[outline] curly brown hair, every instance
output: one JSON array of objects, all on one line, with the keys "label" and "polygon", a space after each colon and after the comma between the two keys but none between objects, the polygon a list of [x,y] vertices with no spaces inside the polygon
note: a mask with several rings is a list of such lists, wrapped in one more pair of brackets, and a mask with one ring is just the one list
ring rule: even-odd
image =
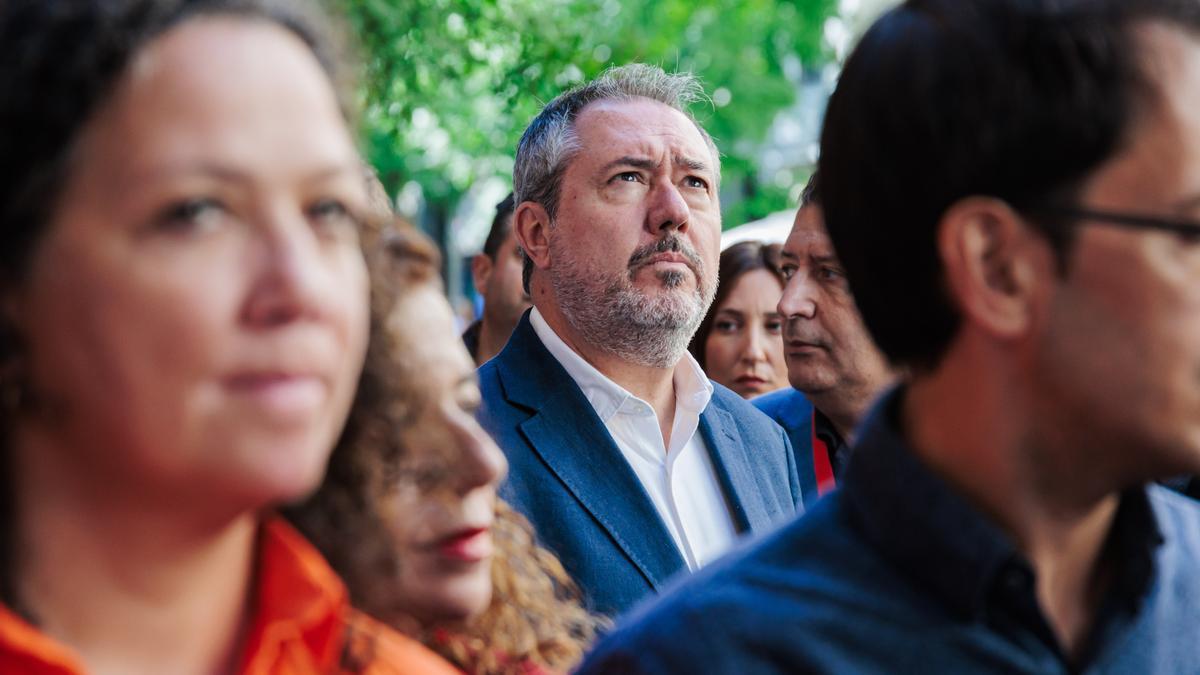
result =
[{"label": "curly brown hair", "polygon": [[435,489],[454,467],[416,467],[415,453],[404,447],[396,430],[411,421],[420,372],[400,356],[388,323],[402,299],[422,286],[441,283],[437,274],[440,258],[437,249],[411,225],[398,221],[386,227],[365,227],[363,245],[371,278],[371,335],[364,369],[346,427],[333,452],[325,480],[313,497],[283,513],[326,557],[345,582],[355,607],[412,635],[469,673],[521,673],[530,661],[548,669],[565,671],[577,663],[594,637],[600,620],[583,608],[579,590],[554,555],[537,544],[531,524],[502,500],[497,500],[493,535],[496,548],[491,571],[493,590],[490,605],[482,615],[461,625],[429,626],[397,614],[395,595],[386,589],[397,587],[397,571],[404,562],[393,540],[381,504],[405,481],[414,481],[423,489]]}]

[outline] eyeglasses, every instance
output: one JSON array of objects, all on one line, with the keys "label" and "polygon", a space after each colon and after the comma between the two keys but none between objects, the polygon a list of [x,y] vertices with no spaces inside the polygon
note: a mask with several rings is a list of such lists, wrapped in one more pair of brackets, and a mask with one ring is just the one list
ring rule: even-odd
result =
[{"label": "eyeglasses", "polygon": [[1074,220],[1089,220],[1134,229],[1147,229],[1171,232],[1191,238],[1200,240],[1200,222],[1185,219],[1165,218],[1136,214],[1123,213],[1074,207],[1050,207],[1037,210],[1039,213],[1047,216]]}]

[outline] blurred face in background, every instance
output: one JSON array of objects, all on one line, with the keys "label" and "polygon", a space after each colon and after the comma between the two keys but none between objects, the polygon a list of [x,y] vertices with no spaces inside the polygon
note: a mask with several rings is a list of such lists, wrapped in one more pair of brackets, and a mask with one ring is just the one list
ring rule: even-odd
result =
[{"label": "blurred face in background", "polygon": [[523,257],[511,228],[501,246],[496,250],[494,259],[482,253],[473,259],[472,269],[476,288],[484,298],[484,316],[486,321],[497,327],[515,328],[522,314],[530,305],[530,297],[523,291],[522,279]]},{"label": "blurred face in background", "polygon": [[477,423],[474,415],[481,401],[473,362],[457,335],[450,305],[433,284],[423,284],[401,299],[388,326],[404,371],[421,380],[413,382],[406,424],[399,430],[401,445],[408,453],[396,489],[385,502],[385,514],[399,552],[398,609],[426,626],[448,621],[462,621],[485,611],[491,598],[492,528],[495,516],[496,488],[507,472],[507,462],[499,449]]},{"label": "blurred face in background", "polygon": [[758,268],[742,274],[734,280],[734,286],[716,311],[705,345],[705,370],[709,377],[747,398],[788,386],[787,370],[783,352],[782,329],[783,322],[777,308],[783,289],[776,275],[764,268]]},{"label": "blurred face in background", "polygon": [[316,486],[349,407],[364,355],[367,330],[367,278],[357,242],[357,216],[365,202],[359,159],[329,81],[309,49],[289,32],[266,22],[216,17],[190,20],[159,37],[137,55],[116,90],[81,130],[62,193],[24,282],[11,300],[27,350],[29,380],[37,410],[17,439],[22,474],[53,475],[80,494],[102,492],[113,500],[151,495],[170,502],[241,510],[299,496]]}]

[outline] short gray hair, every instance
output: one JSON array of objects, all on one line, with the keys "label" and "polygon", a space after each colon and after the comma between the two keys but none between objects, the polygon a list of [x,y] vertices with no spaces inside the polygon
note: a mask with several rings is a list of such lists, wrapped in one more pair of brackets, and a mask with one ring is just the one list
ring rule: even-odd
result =
[{"label": "short gray hair", "polygon": [[[530,200],[543,206],[552,222],[556,217],[562,180],[567,164],[581,148],[575,128],[576,117],[589,104],[604,100],[628,101],[637,98],[644,98],[663,103],[685,114],[693,123],[704,139],[712,155],[717,184],[720,180],[720,155],[712,139],[689,111],[690,104],[709,100],[698,78],[690,73],[668,73],[654,65],[635,63],[609,69],[593,80],[561,94],[544,107],[526,129],[518,145],[513,172],[513,183],[516,205]],[[525,291],[529,291],[530,261],[526,257],[524,275]]]}]

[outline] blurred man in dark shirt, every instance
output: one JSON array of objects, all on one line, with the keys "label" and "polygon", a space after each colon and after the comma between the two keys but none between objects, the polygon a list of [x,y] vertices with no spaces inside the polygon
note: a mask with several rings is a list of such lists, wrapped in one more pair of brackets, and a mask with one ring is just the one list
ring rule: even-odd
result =
[{"label": "blurred man in dark shirt", "polygon": [[876,22],[848,60],[826,116],[819,170],[827,225],[867,327],[889,360],[908,369],[905,385],[885,396],[867,417],[839,489],[796,522],[741,554],[711,566],[610,636],[580,672],[1129,673],[1200,673],[1200,505],[1152,481],[1200,470],[1200,114],[1200,4],[1192,0],[909,0]]}]

